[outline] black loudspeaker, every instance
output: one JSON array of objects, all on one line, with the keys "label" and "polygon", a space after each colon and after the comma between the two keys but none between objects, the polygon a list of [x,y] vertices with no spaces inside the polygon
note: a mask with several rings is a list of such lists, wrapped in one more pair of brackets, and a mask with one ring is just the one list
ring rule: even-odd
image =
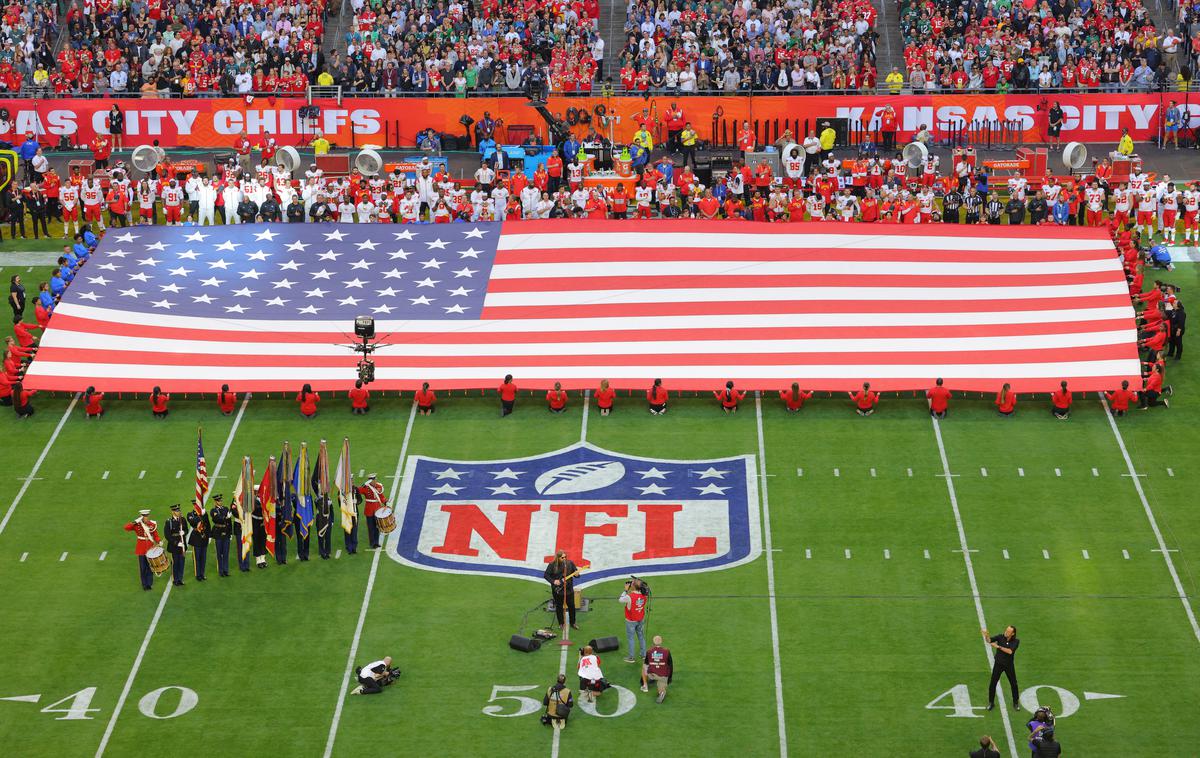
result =
[{"label": "black loudspeaker", "polygon": [[[530,638],[515,634],[510,637],[509,645],[512,649],[528,653],[540,649],[541,641],[536,638]],[[614,636],[613,640],[617,639]]]},{"label": "black loudspeaker", "polygon": [[595,653],[604,653],[618,650],[620,646],[617,636],[610,636],[591,640],[588,644],[592,647]]}]

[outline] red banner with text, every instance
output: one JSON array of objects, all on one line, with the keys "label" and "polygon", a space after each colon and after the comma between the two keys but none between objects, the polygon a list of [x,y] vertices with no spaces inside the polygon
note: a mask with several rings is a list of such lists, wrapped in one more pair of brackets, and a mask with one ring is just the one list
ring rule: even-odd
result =
[{"label": "red banner with text", "polygon": [[[890,103],[897,113],[902,141],[925,124],[936,132],[958,122],[1006,122],[1023,133],[1025,142],[1044,142],[1047,110],[1057,100],[1065,113],[1062,139],[1086,142],[1116,142],[1126,128],[1135,140],[1155,139],[1173,93],[1108,94],[1084,93],[1049,96],[992,94],[763,96],[745,97],[671,97],[551,98],[548,108],[563,117],[572,108],[593,114],[600,104],[613,116],[612,135],[616,142],[628,142],[637,126],[633,118],[643,112],[661,119],[672,101],[677,102],[702,139],[720,138],[718,124],[725,124],[730,143],[740,122],[774,124],[775,131],[814,129],[825,118],[846,118],[857,127],[875,129],[882,109]],[[125,146],[148,144],[157,139],[162,147],[229,148],[243,130],[255,141],[274,136],[281,145],[306,145],[318,130],[337,147],[369,144],[397,147],[414,145],[418,131],[429,128],[454,135],[464,134],[460,119],[465,115],[477,120],[486,112],[506,126],[531,125],[544,136],[545,124],[524,98],[350,98],[313,101],[320,113],[313,119],[301,119],[299,110],[308,103],[302,98],[260,97],[248,102],[241,98],[133,99],[115,101],[125,113]],[[0,121],[0,140],[18,143],[31,131],[45,144],[55,144],[65,135],[73,144],[86,145],[98,133],[108,133],[108,111],[114,101],[102,99],[0,99],[0,107],[8,110],[9,119]],[[1200,124],[1200,104],[1184,103],[1194,123]]]}]

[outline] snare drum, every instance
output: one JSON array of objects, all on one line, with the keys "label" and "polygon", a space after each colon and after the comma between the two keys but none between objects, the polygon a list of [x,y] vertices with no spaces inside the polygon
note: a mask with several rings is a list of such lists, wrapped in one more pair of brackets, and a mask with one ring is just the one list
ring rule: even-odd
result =
[{"label": "snare drum", "polygon": [[170,569],[170,560],[164,549],[160,546],[154,546],[149,549],[145,556],[150,568],[156,576],[161,575]]},{"label": "snare drum", "polygon": [[395,516],[391,508],[387,507],[382,507],[376,511],[375,516],[378,530],[382,533],[386,534],[392,532],[395,528]]}]

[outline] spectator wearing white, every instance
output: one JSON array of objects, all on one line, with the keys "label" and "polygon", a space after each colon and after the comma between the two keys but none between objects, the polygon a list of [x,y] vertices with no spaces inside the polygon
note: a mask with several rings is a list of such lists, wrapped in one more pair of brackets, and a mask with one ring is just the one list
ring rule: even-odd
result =
[{"label": "spectator wearing white", "polygon": [[537,218],[537,205],[541,195],[540,191],[534,185],[530,184],[521,189],[520,196],[520,200],[523,212],[526,217],[533,218]]},{"label": "spectator wearing white", "polygon": [[369,196],[364,195],[362,200],[356,206],[357,219],[358,223],[367,223],[371,221],[373,216],[377,211],[376,205]]},{"label": "spectator wearing white", "polygon": [[504,184],[499,184],[491,192],[491,196],[493,207],[493,218],[497,221],[502,221],[506,219],[507,204],[510,192]]},{"label": "spectator wearing white", "polygon": [[127,89],[128,81],[128,75],[123,63],[111,71],[108,76],[110,89],[115,93],[119,93],[123,92]]},{"label": "spectator wearing white", "polygon": [[185,181],[184,187],[189,206],[189,212],[194,217],[199,213],[199,207],[201,180],[197,173],[193,170]]},{"label": "spectator wearing white", "polygon": [[240,219],[237,214],[236,210],[242,199],[242,192],[239,183],[235,178],[228,181],[222,191],[222,195],[225,218],[224,221],[227,224],[235,224],[240,223]]},{"label": "spectator wearing white", "polygon": [[238,93],[243,94],[249,94],[252,90],[253,78],[248,70],[244,69],[239,71],[235,78],[235,87]]},{"label": "spectator wearing white", "polygon": [[347,197],[342,197],[337,207],[338,219],[338,223],[353,223],[356,207]]},{"label": "spectator wearing white", "polygon": [[205,178],[198,189],[196,197],[198,203],[197,220],[197,225],[215,225],[215,203],[217,195],[217,189],[210,179]]},{"label": "spectator wearing white", "polygon": [[578,664],[579,690],[581,699],[591,702],[595,702],[597,697],[605,687],[604,677],[600,665],[600,658],[594,654],[592,646],[584,646],[581,650],[581,656]]}]

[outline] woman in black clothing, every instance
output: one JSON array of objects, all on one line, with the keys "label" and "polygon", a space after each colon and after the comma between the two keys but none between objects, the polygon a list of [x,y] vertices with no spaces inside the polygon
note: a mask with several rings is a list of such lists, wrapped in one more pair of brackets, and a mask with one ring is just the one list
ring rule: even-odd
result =
[{"label": "woman in black clothing", "polygon": [[12,275],[10,282],[10,292],[8,300],[14,315],[14,320],[21,319],[24,314],[26,306],[26,292],[19,275]]},{"label": "woman in black clothing", "polygon": [[116,103],[114,103],[108,114],[109,128],[109,132],[111,136],[114,149],[119,151],[123,149],[123,136],[124,114]]},{"label": "woman in black clothing", "polygon": [[24,223],[25,211],[25,203],[23,194],[20,188],[14,185],[7,197],[6,206],[11,238],[16,240],[19,228],[20,239],[25,239],[25,227]]}]

